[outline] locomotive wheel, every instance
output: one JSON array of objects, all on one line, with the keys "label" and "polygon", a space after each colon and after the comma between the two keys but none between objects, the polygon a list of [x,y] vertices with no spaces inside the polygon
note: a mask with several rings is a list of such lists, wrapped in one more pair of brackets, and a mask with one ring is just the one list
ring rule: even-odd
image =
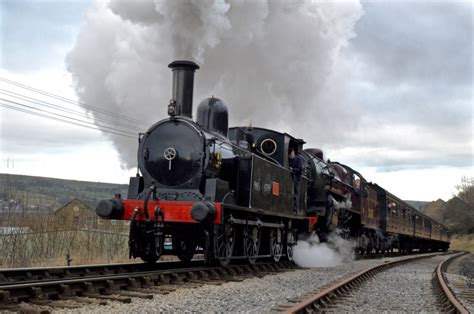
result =
[{"label": "locomotive wheel", "polygon": [[233,253],[235,241],[235,229],[233,225],[227,222],[223,225],[219,225],[215,227],[214,242],[214,248],[215,256],[219,261],[222,266],[227,266],[230,262]]},{"label": "locomotive wheel", "polygon": [[297,238],[295,232],[291,230],[288,230],[287,235],[287,241],[286,245],[287,251],[287,257],[289,261],[293,261],[293,250],[296,243]]},{"label": "locomotive wheel", "polygon": [[193,258],[196,248],[196,243],[192,240],[188,240],[177,238],[173,240],[173,247],[176,251],[176,254],[178,258],[182,261],[189,261]]},{"label": "locomotive wheel", "polygon": [[272,228],[270,232],[270,253],[272,256],[275,262],[278,262],[280,259],[283,251],[282,234],[282,230],[279,228]]},{"label": "locomotive wheel", "polygon": [[244,231],[244,252],[245,254],[248,258],[250,264],[254,264],[256,261],[258,254],[259,254],[261,230],[256,226],[245,226]]},{"label": "locomotive wheel", "polygon": [[359,238],[359,245],[360,255],[364,255],[368,254],[369,250],[369,241],[368,237],[364,234],[362,234]]}]

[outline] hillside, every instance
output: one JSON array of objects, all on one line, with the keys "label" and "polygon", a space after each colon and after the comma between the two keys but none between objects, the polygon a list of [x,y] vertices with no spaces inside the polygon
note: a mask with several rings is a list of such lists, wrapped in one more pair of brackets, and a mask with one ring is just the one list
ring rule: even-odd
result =
[{"label": "hillside", "polygon": [[454,234],[465,234],[474,232],[474,212],[470,208],[469,204],[457,196],[446,202],[440,199],[437,200],[426,205],[424,212],[429,216],[448,227]]},{"label": "hillside", "polygon": [[63,205],[76,197],[82,200],[94,208],[97,203],[102,199],[111,198],[114,194],[119,193],[125,197],[129,186],[125,184],[117,184],[69,180],[44,177],[39,177],[22,175],[0,174],[0,209],[13,205],[18,210],[53,210]]},{"label": "hillside", "polygon": [[407,203],[414,208],[423,212],[426,205],[430,203],[431,202],[421,201],[409,200],[405,200],[403,201]]}]

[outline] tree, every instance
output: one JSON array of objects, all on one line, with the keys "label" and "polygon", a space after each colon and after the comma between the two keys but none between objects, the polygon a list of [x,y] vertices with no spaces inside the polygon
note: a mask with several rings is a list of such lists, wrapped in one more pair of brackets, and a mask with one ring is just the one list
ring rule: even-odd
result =
[{"label": "tree", "polygon": [[457,185],[456,188],[458,191],[458,197],[464,201],[467,205],[467,216],[465,222],[467,225],[468,232],[470,233],[474,232],[474,177],[463,176],[461,179],[461,184]]},{"label": "tree", "polygon": [[470,206],[472,210],[472,205],[474,205],[474,177],[469,178],[465,176],[464,175],[461,179],[461,184],[457,185],[456,188],[458,191],[458,197],[460,198],[470,205]]}]

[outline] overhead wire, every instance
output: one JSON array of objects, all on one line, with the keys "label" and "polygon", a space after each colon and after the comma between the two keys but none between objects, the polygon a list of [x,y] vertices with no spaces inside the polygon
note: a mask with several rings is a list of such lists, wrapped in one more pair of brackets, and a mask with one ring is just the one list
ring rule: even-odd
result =
[{"label": "overhead wire", "polygon": [[[0,106],[7,109],[16,111],[74,125],[130,138],[136,139],[137,133],[143,130],[144,125],[147,129],[152,123],[136,119],[123,115],[79,102],[42,90],[6,78],[0,77],[0,81],[4,82],[27,91],[32,94],[39,94],[40,96],[27,95],[13,91],[4,89],[0,89],[0,94],[8,98],[0,98],[1,103]],[[70,105],[78,107],[86,110],[86,112],[78,110],[72,109]],[[69,105],[59,105],[56,100],[69,104]],[[40,99],[35,97],[45,98],[41,96],[47,96],[49,100]],[[44,107],[54,110],[51,111],[40,108],[38,106]],[[93,113],[93,118],[87,112],[87,111]]]},{"label": "overhead wire", "polygon": [[[54,116],[47,114],[41,112],[45,112],[48,113],[47,111],[39,109],[29,106],[0,98],[0,101],[4,101],[30,108],[40,111],[38,112],[3,103],[0,102],[0,106],[4,108],[21,112],[53,120],[91,129],[98,131],[100,131],[117,135],[129,138],[136,140],[136,136],[132,136],[134,133],[126,133],[119,130],[115,130],[112,128],[97,128],[97,125],[92,123],[69,117],[56,114],[53,114]],[[70,120],[75,120],[79,122],[77,122]],[[66,118],[60,118],[64,116]],[[88,123],[88,125],[83,123]]]},{"label": "overhead wire", "polygon": [[140,124],[147,127],[152,124],[151,122],[143,121],[115,113],[116,112],[109,111],[80,102],[76,101],[57,95],[27,85],[14,81],[1,77],[0,76],[0,80],[7,83],[30,91],[62,101],[68,103],[72,104],[91,111],[101,114],[111,116],[122,119],[122,120]]},{"label": "overhead wire", "polygon": [[[16,100],[21,100],[26,101],[42,106],[52,109],[71,114],[88,119],[91,119],[91,117],[85,113],[80,111],[71,109],[63,106],[58,105],[45,101],[14,92],[2,89],[0,89],[0,94],[10,97],[14,98]],[[98,121],[113,125],[114,126],[118,126],[135,131],[139,131],[143,130],[135,125],[124,124],[120,122],[114,121],[100,117],[93,117],[94,121]]]}]

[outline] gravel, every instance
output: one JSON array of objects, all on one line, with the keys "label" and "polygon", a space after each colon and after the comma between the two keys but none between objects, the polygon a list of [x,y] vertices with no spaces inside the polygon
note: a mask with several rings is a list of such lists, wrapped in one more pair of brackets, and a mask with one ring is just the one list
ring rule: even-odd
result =
[{"label": "gravel", "polygon": [[[132,304],[126,304],[111,302],[106,306],[86,306],[76,310],[64,311],[70,313],[79,313],[83,312],[92,313],[115,312],[125,313],[134,312],[146,313],[159,312],[247,312],[256,313],[267,312],[279,305],[288,303],[320,288],[327,284],[356,273],[368,267],[378,265],[390,260],[399,259],[399,257],[373,260],[359,260],[332,267],[327,267],[304,269],[300,269],[259,278],[252,278],[239,282],[231,282],[220,285],[205,285],[191,289],[179,289],[167,295],[156,295],[153,300],[133,299]],[[424,280],[426,276],[425,272],[417,275],[420,281]],[[431,280],[432,267],[427,278]],[[407,279],[403,278],[398,280],[402,284]],[[427,262],[423,260],[420,264]]]},{"label": "gravel", "polygon": [[404,264],[397,266],[378,274],[365,283],[337,306],[336,312],[412,312],[430,313],[439,312],[435,304],[436,300],[432,284],[432,274],[437,265],[443,260],[448,258],[448,256],[438,256]]},{"label": "gravel", "polygon": [[468,286],[472,289],[474,289],[474,253],[472,253],[467,255],[462,259],[460,267],[461,269],[461,273],[467,280]]}]

